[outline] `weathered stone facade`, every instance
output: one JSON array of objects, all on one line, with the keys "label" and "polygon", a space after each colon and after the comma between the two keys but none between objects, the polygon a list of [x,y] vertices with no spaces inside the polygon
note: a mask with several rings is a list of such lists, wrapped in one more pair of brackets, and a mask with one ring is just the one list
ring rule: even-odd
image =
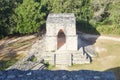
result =
[{"label": "weathered stone facade", "polygon": [[62,45],[59,49],[60,50],[77,50],[77,42],[76,27],[76,22],[74,14],[70,13],[68,14],[49,14],[47,19],[46,26],[46,51],[54,51],[58,50],[58,45],[59,47],[60,42],[58,40],[58,36],[61,31],[65,36],[65,41],[64,45]]},{"label": "weathered stone facade", "polygon": [[57,65],[67,65],[71,66],[73,64],[81,64],[90,63],[90,59],[87,55],[87,54],[82,52],[85,52],[81,49],[77,47],[80,47],[78,46],[80,42],[79,41],[78,36],[76,32],[76,21],[75,17],[73,13],[60,13],[58,14],[49,14],[46,22],[46,28],[45,45],[46,49],[44,53],[41,54],[41,57],[45,59],[44,60],[49,62],[50,64]]}]

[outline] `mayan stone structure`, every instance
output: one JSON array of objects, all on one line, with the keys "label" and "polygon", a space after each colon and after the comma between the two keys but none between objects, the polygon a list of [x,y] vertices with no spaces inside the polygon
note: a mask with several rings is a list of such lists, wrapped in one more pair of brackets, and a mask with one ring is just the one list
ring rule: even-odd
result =
[{"label": "mayan stone structure", "polygon": [[73,50],[71,51],[77,50],[77,45],[78,47],[77,42],[76,27],[76,20],[74,14],[70,13],[66,14],[49,14],[47,19],[46,26],[46,51],[51,51],[62,50],[60,51],[67,50],[71,50],[69,51]]},{"label": "mayan stone structure", "polygon": [[78,44],[79,46],[78,41],[80,44],[80,41],[77,34],[76,33],[76,21],[75,17],[73,13],[61,13],[55,14],[51,13],[53,14],[49,14],[47,18],[46,25],[46,34],[44,39],[45,49],[43,52],[40,52],[38,51],[39,54],[37,54],[41,56],[37,58],[41,58],[40,57],[42,58],[47,62],[51,63],[49,64],[58,65],[67,65],[71,66],[73,64],[79,64],[90,63],[90,59],[87,55],[83,50],[82,47],[78,49]]}]

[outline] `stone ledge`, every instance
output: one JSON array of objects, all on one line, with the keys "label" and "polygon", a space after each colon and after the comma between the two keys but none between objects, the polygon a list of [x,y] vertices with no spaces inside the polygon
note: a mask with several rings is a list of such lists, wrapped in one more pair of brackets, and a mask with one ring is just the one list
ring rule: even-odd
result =
[{"label": "stone ledge", "polygon": [[106,72],[108,71],[103,72],[95,71],[84,70],[78,71],[70,71],[60,70],[56,71],[44,70],[32,70],[22,71],[14,69],[12,70],[4,71],[0,71],[0,80],[115,80],[115,77],[113,73],[111,72]]}]

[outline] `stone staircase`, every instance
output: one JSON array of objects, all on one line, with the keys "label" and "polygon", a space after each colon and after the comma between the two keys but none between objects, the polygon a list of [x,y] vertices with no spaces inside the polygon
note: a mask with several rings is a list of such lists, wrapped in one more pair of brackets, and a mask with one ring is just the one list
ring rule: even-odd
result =
[{"label": "stone staircase", "polygon": [[84,52],[80,50],[81,51],[63,51],[49,52],[44,52],[41,56],[45,61],[51,63],[49,64],[57,65],[55,66],[60,65],[71,66],[73,64],[85,64],[90,63],[90,58],[86,53],[82,53]]},{"label": "stone staircase", "polygon": [[[69,51],[63,50],[66,48],[66,44],[65,44],[58,50],[54,52],[47,52],[43,50],[40,49],[43,48],[44,49],[45,48],[44,43],[42,47],[42,45],[40,46],[39,47],[38,52],[39,53],[34,55],[38,58],[38,60],[42,58],[43,59],[47,62],[51,63],[49,64],[58,65],[66,65],[71,66],[73,64],[85,64],[90,63],[90,55],[89,57],[87,53],[86,52],[85,54],[83,48],[81,48],[77,51]],[[41,42],[43,43],[42,40]]]},{"label": "stone staircase", "polygon": [[86,54],[82,54],[76,53],[71,55],[73,55],[73,64],[85,64],[90,63],[90,59]]},{"label": "stone staircase", "polygon": [[57,53],[55,57],[56,61],[55,59],[55,65],[67,65],[71,66],[72,64],[72,54],[68,53],[58,53],[58,55]]}]

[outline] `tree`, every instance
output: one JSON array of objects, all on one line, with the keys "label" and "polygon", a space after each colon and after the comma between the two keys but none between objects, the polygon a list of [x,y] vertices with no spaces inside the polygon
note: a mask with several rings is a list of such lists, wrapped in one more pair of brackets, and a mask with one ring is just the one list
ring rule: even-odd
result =
[{"label": "tree", "polygon": [[0,38],[1,38],[7,35],[12,33],[11,30],[13,28],[14,24],[13,20],[12,22],[12,17],[11,17],[14,13],[14,9],[16,8],[18,4],[22,2],[22,0],[0,0]]},{"label": "tree", "polygon": [[11,16],[13,11],[14,3],[11,2],[11,4],[10,4],[10,0],[0,0],[0,38],[8,34],[9,32],[10,24],[9,26]]},{"label": "tree", "polygon": [[55,13],[74,13],[78,21],[78,19],[81,19],[88,20],[92,15],[91,16],[92,12],[90,4],[90,0],[50,0],[49,3],[49,8],[50,12]]},{"label": "tree", "polygon": [[46,4],[44,0],[23,0],[23,3],[18,6],[15,10],[15,15],[12,16],[14,21],[16,22],[16,26],[15,26],[13,31],[15,31],[15,33],[26,34],[28,34],[36,32],[40,29],[38,28],[45,23],[45,19],[44,19],[46,15],[47,14],[43,11],[45,10],[43,9]]}]

